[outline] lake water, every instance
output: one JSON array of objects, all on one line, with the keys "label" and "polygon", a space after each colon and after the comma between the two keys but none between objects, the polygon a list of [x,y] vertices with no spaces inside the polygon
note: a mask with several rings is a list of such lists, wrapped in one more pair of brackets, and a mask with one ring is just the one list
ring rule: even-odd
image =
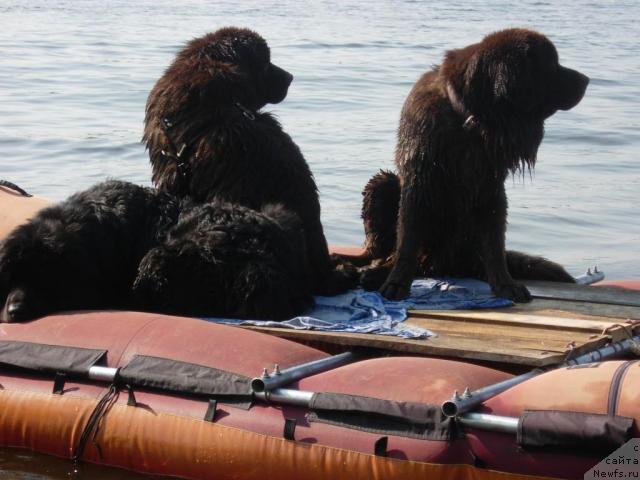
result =
[{"label": "lake water", "polygon": [[[368,1],[332,0],[316,2],[293,0],[206,1],[128,0],[0,0],[0,178],[11,180],[36,195],[57,200],[110,176],[149,185],[150,171],[145,150],[140,142],[145,101],[149,90],[182,45],[192,38],[226,25],[247,26],[261,33],[270,43],[273,61],[296,75],[288,96],[280,105],[269,106],[301,148],[314,173],[320,190],[324,223],[328,240],[334,244],[361,244],[363,233],[359,216],[362,186],[380,168],[391,168],[399,113],[406,95],[421,73],[440,62],[444,51],[476,42],[489,32],[513,26],[531,27],[548,35],[556,45],[563,63],[592,77],[584,100],[572,111],[556,113],[548,122],[535,173],[508,181],[509,209],[508,247],[545,255],[562,263],[576,276],[595,263],[611,279],[640,278],[640,5],[636,0],[624,1],[400,1]],[[58,478],[42,474],[31,478]]]}]

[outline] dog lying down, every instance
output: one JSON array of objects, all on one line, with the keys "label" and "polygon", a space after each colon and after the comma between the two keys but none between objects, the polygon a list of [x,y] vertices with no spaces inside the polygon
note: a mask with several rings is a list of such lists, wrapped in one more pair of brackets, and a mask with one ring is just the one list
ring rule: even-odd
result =
[{"label": "dog lying down", "polygon": [[293,317],[312,305],[311,285],[305,253],[304,234],[299,218],[279,205],[265,205],[260,212],[214,199],[199,205],[156,190],[118,181],[108,181],[73,195],[65,201],[42,210],[30,221],[11,232],[0,247],[0,322],[25,321],[63,310],[104,309],[136,309],[175,314],[280,320]]}]

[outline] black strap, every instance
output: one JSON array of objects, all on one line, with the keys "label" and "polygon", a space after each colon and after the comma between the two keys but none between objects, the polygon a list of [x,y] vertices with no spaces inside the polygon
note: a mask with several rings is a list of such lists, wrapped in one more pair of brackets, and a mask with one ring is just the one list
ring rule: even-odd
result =
[{"label": "black strap", "polygon": [[217,403],[218,403],[216,399],[209,399],[208,407],[204,417],[204,421],[209,422],[214,422],[217,408]]},{"label": "black strap", "polygon": [[176,182],[178,187],[179,193],[187,193],[191,175],[189,157],[188,153],[189,147],[185,142],[180,143],[174,137],[173,130],[174,124],[169,118],[163,118],[161,123],[169,144],[172,151],[161,150],[161,154],[166,157],[171,158],[176,164],[177,177]]},{"label": "black strap", "polygon": [[376,456],[380,456],[384,457],[388,456],[387,447],[388,449],[388,438],[387,436],[383,436],[376,441],[374,445],[374,452]]},{"label": "black strap", "polygon": [[118,398],[118,388],[116,384],[112,383],[109,388],[95,406],[83,430],[77,445],[74,449],[72,459],[74,466],[74,470],[78,470],[78,465],[84,451],[86,444],[90,437],[101,458],[102,453],[100,448],[96,441],[96,437],[99,430],[100,422],[103,417]]},{"label": "black strap", "polygon": [[131,406],[136,407],[138,403],[137,402],[133,388],[131,385],[126,385],[126,387],[128,391],[128,395],[127,406]]},{"label": "black strap", "polygon": [[479,457],[473,450],[469,449],[469,452],[471,456],[473,461],[473,465],[478,468],[487,468],[487,466],[486,462]]},{"label": "black strap", "polygon": [[457,428],[453,420],[444,416],[440,406],[416,402],[401,402],[375,398],[328,392],[330,393],[314,393],[309,403],[311,411],[307,416],[308,421],[325,423],[385,435],[401,436],[429,440],[448,441],[462,436],[461,430]]},{"label": "black strap", "polygon": [[66,373],[60,372],[56,372],[54,379],[53,392],[52,391],[53,394],[62,395],[64,391],[64,387],[66,382]]},{"label": "black strap", "polygon": [[34,370],[48,372],[64,372],[72,375],[85,376],[90,368],[102,360],[106,354],[106,350],[92,349],[55,345],[51,345],[29,342],[2,340],[0,344],[0,366],[14,368]]},{"label": "black strap", "polygon": [[294,441],[295,439],[295,431],[297,423],[297,420],[294,418],[286,418],[285,421],[283,436],[286,440],[289,440]]},{"label": "black strap", "polygon": [[131,361],[119,370],[119,378],[123,385],[129,385],[139,388],[148,388],[181,393],[204,395],[208,398],[215,398],[222,403],[227,403],[224,397],[229,397],[229,401],[237,400],[243,402],[251,401],[252,395],[250,378],[239,374],[202,365],[159,357],[140,355],[135,355]]},{"label": "black strap", "polygon": [[31,197],[33,196],[15,184],[6,180],[0,180],[0,186],[6,187],[19,193],[23,196],[27,197]]},{"label": "black strap", "polygon": [[517,445],[523,448],[571,449],[601,455],[607,455],[624,444],[633,437],[634,418],[605,414],[596,414],[567,411],[531,411],[527,410],[522,413],[519,421],[517,431]]}]

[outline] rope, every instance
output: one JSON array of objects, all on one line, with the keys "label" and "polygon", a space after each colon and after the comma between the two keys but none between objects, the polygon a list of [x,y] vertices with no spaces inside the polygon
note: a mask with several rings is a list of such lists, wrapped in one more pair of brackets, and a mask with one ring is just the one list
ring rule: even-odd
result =
[{"label": "rope", "polygon": [[110,386],[106,393],[102,397],[96,405],[87,422],[76,446],[72,457],[73,465],[72,478],[76,478],[79,473],[79,463],[89,438],[91,438],[92,443],[97,450],[101,458],[102,456],[100,447],[96,441],[96,437],[99,431],[101,421],[114,403],[116,402],[119,394],[119,388],[114,381]]}]

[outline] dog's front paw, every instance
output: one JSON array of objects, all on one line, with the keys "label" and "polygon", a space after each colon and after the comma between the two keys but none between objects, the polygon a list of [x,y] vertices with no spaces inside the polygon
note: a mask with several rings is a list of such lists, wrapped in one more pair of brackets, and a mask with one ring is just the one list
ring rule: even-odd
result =
[{"label": "dog's front paw", "polygon": [[338,289],[342,292],[356,287],[359,279],[359,274],[357,268],[350,263],[345,261],[345,262],[337,266],[333,272],[333,279]]},{"label": "dog's front paw", "polygon": [[407,283],[403,282],[395,282],[392,280],[387,280],[382,286],[379,291],[383,296],[389,300],[400,300],[405,299],[409,296],[411,284],[411,282]]},{"label": "dog's front paw", "polygon": [[493,289],[494,294],[498,297],[504,298],[512,300],[517,303],[527,303],[531,301],[532,297],[528,289],[524,285],[514,282],[514,283],[495,286]]},{"label": "dog's front paw", "polygon": [[365,267],[361,269],[360,282],[363,289],[367,291],[371,291],[378,290],[383,284],[387,278],[390,270],[388,267],[382,266],[375,266],[373,267]]},{"label": "dog's front paw", "polygon": [[357,269],[352,265],[346,262],[335,267],[327,276],[317,283],[314,290],[314,294],[325,296],[334,296],[345,292],[357,286],[359,277]]}]

